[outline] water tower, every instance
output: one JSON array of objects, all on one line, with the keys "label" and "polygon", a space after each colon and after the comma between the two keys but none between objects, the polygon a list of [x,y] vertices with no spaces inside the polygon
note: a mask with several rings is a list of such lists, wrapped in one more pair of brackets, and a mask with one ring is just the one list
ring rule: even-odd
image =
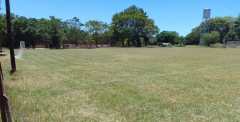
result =
[{"label": "water tower", "polygon": [[[207,8],[206,7],[203,11],[203,22],[202,22],[205,29],[206,30],[202,30],[201,35],[201,36],[205,33],[208,33],[209,31],[208,27],[209,28],[207,21],[211,19],[211,9]],[[200,42],[200,45],[204,45],[204,41],[201,37]]]},{"label": "water tower", "polygon": [[210,19],[211,17],[211,9],[207,8],[206,7],[203,11],[203,20],[205,21]]}]

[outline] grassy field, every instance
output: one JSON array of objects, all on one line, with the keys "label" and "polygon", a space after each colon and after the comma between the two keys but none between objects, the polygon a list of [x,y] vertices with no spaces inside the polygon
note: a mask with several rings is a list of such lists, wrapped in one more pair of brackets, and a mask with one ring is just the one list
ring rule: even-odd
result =
[{"label": "grassy field", "polygon": [[240,49],[222,49],[200,48],[109,48],[107,49],[46,50],[48,49],[26,50],[22,60],[17,60],[18,72],[12,76],[8,75],[9,67],[8,60],[3,60],[6,79],[5,82],[7,93],[10,99],[14,120],[18,122],[77,122],[81,121],[86,122],[240,122]]}]

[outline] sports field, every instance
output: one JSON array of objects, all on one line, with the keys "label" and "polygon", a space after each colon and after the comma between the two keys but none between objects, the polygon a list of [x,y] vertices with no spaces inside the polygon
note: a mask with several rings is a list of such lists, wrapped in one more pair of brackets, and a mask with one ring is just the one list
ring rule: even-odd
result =
[{"label": "sports field", "polygon": [[17,60],[18,72],[11,76],[8,74],[9,68],[9,61],[6,59],[2,59],[6,79],[5,82],[7,93],[10,99],[14,120],[18,122],[77,122],[81,121],[86,122],[185,122],[235,122],[240,121],[240,49],[191,48],[107,48],[103,49],[80,49],[58,50],[41,49],[31,50],[26,50],[22,58]]}]

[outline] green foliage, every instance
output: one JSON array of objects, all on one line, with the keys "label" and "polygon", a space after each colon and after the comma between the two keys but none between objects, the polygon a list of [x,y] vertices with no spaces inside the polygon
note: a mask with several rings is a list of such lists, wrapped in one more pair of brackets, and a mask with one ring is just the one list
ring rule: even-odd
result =
[{"label": "green foliage", "polygon": [[184,42],[185,38],[184,36],[179,36],[177,41],[175,42],[177,42],[177,46],[181,46],[180,47],[184,46]]},{"label": "green foliage", "polygon": [[220,43],[217,43],[209,45],[213,48],[225,48],[226,46],[224,44]]},{"label": "green foliage", "polygon": [[159,44],[164,43],[171,43],[173,45],[181,43],[181,39],[178,33],[174,31],[165,31],[161,32],[161,33],[157,35],[157,39]]},{"label": "green foliage", "polygon": [[234,31],[229,31],[224,38],[225,42],[230,41],[239,41],[239,38],[236,32]]},{"label": "green foliage", "polygon": [[[206,33],[208,34],[214,31],[219,33],[220,39],[219,38],[219,43],[225,43],[228,41],[239,41],[240,33],[240,16],[236,18],[232,17],[221,17],[213,18],[207,21],[202,23],[197,27],[193,29],[191,33],[188,34],[185,38],[185,44],[199,44],[200,39],[200,35],[204,34],[202,33]],[[207,38],[206,34],[204,38]]]},{"label": "green foliage", "polygon": [[198,45],[199,44],[200,36],[199,28],[194,28],[190,34],[189,32],[188,36],[187,34],[185,38],[184,43],[188,45]]},{"label": "green foliage", "polygon": [[220,42],[220,36],[219,32],[215,31],[214,31],[210,33],[203,34],[202,38],[207,46],[211,46],[209,45],[214,44]]},{"label": "green foliage", "polygon": [[[140,47],[154,42],[152,42],[159,30],[155,25],[153,20],[149,18],[144,10],[135,6],[131,6],[122,12],[118,13],[113,16],[113,20],[111,26],[103,22],[95,20],[90,20],[84,25],[81,23],[79,18],[75,17],[71,19],[64,21],[51,15],[48,19],[41,18],[43,19],[27,18],[22,16],[18,16],[12,15],[13,21],[13,34],[15,41],[15,47],[19,47],[20,41],[25,41],[27,48],[35,48],[36,45],[44,45],[51,48],[61,48],[63,44],[73,44],[77,45],[82,44],[89,44],[94,42],[96,45],[101,44],[116,44],[120,43],[124,46],[135,46]],[[0,33],[1,41],[4,46],[7,46],[5,36],[6,36],[5,31],[6,31],[5,24],[5,16],[0,14]]]},{"label": "green foliage", "polygon": [[[110,41],[112,32],[109,32],[109,28],[107,24],[103,22],[95,21],[96,20],[87,22],[85,28],[87,30],[84,30],[84,24],[81,23],[79,18],[75,17],[71,19],[64,21],[60,19],[53,16],[52,16],[48,19],[41,18],[43,19],[28,18],[21,16],[17,16],[13,15],[13,34],[15,41],[15,48],[19,47],[20,40],[21,41],[25,41],[27,49],[28,48],[35,48],[36,45],[41,44],[39,45],[44,45],[47,47],[54,48],[58,49],[62,47],[63,44],[77,44],[75,45],[83,44],[87,44],[91,41],[95,41],[101,43],[107,43]],[[4,15],[0,15],[0,40],[2,45],[7,46],[7,42],[5,38],[6,34],[5,33],[6,30],[5,25],[5,17]]]},{"label": "green foliage", "polygon": [[[26,47],[30,48],[34,48],[37,44],[43,44],[48,47],[55,48],[61,48],[63,44],[76,44],[74,45],[94,43],[97,47],[100,44],[108,44],[120,46],[132,46],[139,47],[156,44],[163,43],[170,43],[173,45],[177,45],[181,46],[184,44],[199,44],[200,40],[200,36],[204,33],[210,34],[212,32],[218,32],[220,39],[217,41],[220,43],[224,43],[227,41],[238,41],[240,36],[240,17],[236,18],[230,17],[221,17],[213,18],[200,24],[199,26],[195,28],[184,38],[179,36],[178,32],[170,31],[164,31],[159,34],[159,30],[152,19],[150,19],[146,12],[143,9],[133,5],[126,9],[121,12],[117,13],[112,17],[112,21],[111,26],[101,21],[95,20],[91,20],[85,23],[85,25],[81,23],[79,18],[75,17],[71,19],[64,21],[56,17],[52,16],[48,19],[41,18],[43,19],[28,18],[21,16],[12,15],[13,23],[13,34],[15,41],[15,47],[19,47],[19,41],[26,41]],[[0,15],[0,37],[1,45],[7,46],[6,36],[5,17],[4,15]],[[204,39],[210,37],[205,35]],[[209,43],[215,43],[210,41]]]},{"label": "green foliage", "polygon": [[[37,24],[37,20],[33,18],[26,19],[28,18],[20,16],[19,16],[15,16],[17,17],[14,17],[13,22],[13,32],[14,38],[16,42],[25,41],[27,47],[34,47],[34,41],[38,39],[38,29],[36,25]],[[15,46],[18,47],[19,43],[15,43]]]},{"label": "green foliage", "polygon": [[[134,46],[139,47],[143,46],[143,43],[146,45],[149,43],[149,38],[150,38],[155,35],[158,31],[158,29],[155,25],[153,20],[148,17],[146,12],[142,9],[135,6],[130,6],[130,7],[121,12],[114,15],[112,19],[112,24],[111,28],[113,32],[113,36],[115,40],[116,41],[112,43],[122,42],[122,46]],[[141,40],[141,38],[143,38],[143,42]],[[125,42],[126,40],[126,44]]]},{"label": "green foliage", "polygon": [[230,29],[230,25],[233,21],[233,19],[228,17],[216,17],[218,18],[213,18],[207,21],[208,22],[203,22],[200,26],[201,31],[204,32],[210,32],[215,31],[219,32],[219,33],[221,37],[221,39],[225,36]]},{"label": "green foliage", "polygon": [[56,18],[53,16],[51,16],[50,19],[50,27],[49,25],[50,34],[49,32],[51,40],[50,45],[51,48],[55,48],[57,49],[61,48],[61,45],[64,38],[63,26],[61,25],[63,24],[60,19]]},{"label": "green foliage", "polygon": [[6,43],[6,39],[5,28],[6,30],[5,23],[5,17],[2,15],[0,15],[0,47],[3,45],[7,45]]},{"label": "green foliage", "polygon": [[236,20],[233,25],[233,29],[236,33],[239,38],[240,36],[240,15]]},{"label": "green foliage", "polygon": [[102,42],[104,42],[105,38],[107,38],[106,35],[107,37],[106,33],[107,34],[109,28],[107,24],[101,21],[91,20],[87,22],[86,21],[85,27],[87,31],[91,38],[88,40],[93,40],[95,43],[96,47],[98,47],[98,44]]},{"label": "green foliage", "polygon": [[73,44],[74,44],[78,45],[82,43],[86,40],[87,36],[87,33],[82,30],[81,30],[84,25],[81,23],[79,18],[75,17],[71,19],[66,21],[65,23],[65,27],[64,29],[66,37],[66,41],[65,39],[64,43]]}]

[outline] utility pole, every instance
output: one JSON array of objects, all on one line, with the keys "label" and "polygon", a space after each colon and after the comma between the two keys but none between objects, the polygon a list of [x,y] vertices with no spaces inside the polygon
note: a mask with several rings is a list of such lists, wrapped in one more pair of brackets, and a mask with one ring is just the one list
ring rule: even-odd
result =
[{"label": "utility pole", "polygon": [[12,69],[11,68],[11,73],[17,72],[16,71],[16,66],[15,57],[14,48],[14,44],[12,34],[12,30],[11,17],[10,4],[10,0],[5,0],[6,8],[6,16],[7,32],[7,39],[9,44],[10,52],[11,67]]}]

